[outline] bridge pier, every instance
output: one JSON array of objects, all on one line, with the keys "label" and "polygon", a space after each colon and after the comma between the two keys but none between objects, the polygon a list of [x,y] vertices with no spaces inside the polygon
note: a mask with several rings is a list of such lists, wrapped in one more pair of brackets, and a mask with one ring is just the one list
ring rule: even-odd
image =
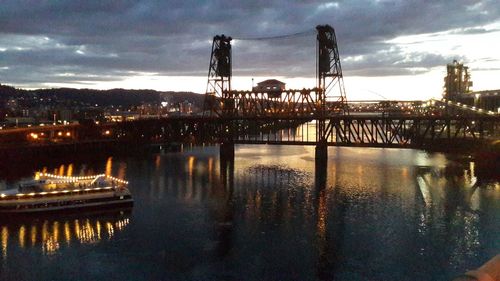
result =
[{"label": "bridge pier", "polygon": [[316,190],[320,191],[326,188],[327,178],[327,166],[325,162],[319,161],[316,158],[315,165],[315,176],[314,181]]},{"label": "bridge pier", "polygon": [[315,185],[318,190],[322,190],[326,187],[327,171],[327,165],[328,153],[327,151],[328,147],[325,140],[320,142],[318,142],[315,148]]},{"label": "bridge pier", "polygon": [[220,157],[221,161],[234,161],[234,143],[232,142],[222,142],[219,149]]},{"label": "bridge pier", "polygon": [[234,142],[224,142],[220,144],[220,173],[221,178],[224,188],[232,193],[234,182]]},{"label": "bridge pier", "polygon": [[328,157],[328,147],[326,141],[321,141],[317,143],[315,147],[315,157],[317,163],[319,161],[322,162],[326,165]]}]

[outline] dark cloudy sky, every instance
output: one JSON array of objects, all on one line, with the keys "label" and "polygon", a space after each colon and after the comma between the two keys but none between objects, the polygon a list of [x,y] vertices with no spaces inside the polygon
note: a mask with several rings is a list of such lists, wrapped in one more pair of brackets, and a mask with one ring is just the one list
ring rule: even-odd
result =
[{"label": "dark cloudy sky", "polygon": [[445,65],[455,58],[471,66],[475,89],[499,88],[500,61],[500,7],[498,0],[484,1],[463,0],[449,1],[410,0],[406,1],[288,1],[283,0],[249,1],[92,1],[0,0],[0,83],[32,88],[39,87],[71,86],[81,88],[150,88],[164,90],[189,90],[201,93],[205,91],[212,36],[222,33],[237,38],[254,38],[312,31],[301,36],[274,40],[235,40],[233,46],[233,71],[236,87],[249,88],[251,76],[258,80],[268,77],[278,77],[294,87],[309,86],[314,76],[315,42],[314,27],[319,24],[331,24],[336,30],[348,95],[368,96],[373,95],[392,97],[399,94],[409,98],[440,96]]}]

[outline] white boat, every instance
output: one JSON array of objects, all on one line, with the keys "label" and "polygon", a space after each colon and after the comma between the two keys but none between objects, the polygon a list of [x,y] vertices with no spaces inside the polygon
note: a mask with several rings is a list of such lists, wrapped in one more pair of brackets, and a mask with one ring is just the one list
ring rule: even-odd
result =
[{"label": "white boat", "polygon": [[36,176],[34,180],[21,183],[17,189],[12,189],[0,191],[0,213],[20,213],[51,212],[67,210],[77,210],[91,208],[98,209],[102,208],[132,206],[133,202],[130,191],[127,189],[128,182],[124,180],[102,174],[93,176],[75,177],[67,177],[43,173]]}]

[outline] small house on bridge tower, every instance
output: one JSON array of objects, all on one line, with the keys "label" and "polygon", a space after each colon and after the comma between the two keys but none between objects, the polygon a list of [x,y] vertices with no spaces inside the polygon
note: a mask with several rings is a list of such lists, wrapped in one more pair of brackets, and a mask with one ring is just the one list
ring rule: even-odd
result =
[{"label": "small house on bridge tower", "polygon": [[255,92],[262,92],[267,93],[268,98],[278,98],[281,96],[281,92],[285,90],[285,86],[286,84],[278,80],[274,79],[270,79],[257,83],[257,86],[252,89]]},{"label": "small house on bridge tower", "polygon": [[278,80],[274,79],[270,79],[257,83],[257,86],[253,87],[253,91],[264,92],[281,91],[285,90],[285,86],[286,84]]}]

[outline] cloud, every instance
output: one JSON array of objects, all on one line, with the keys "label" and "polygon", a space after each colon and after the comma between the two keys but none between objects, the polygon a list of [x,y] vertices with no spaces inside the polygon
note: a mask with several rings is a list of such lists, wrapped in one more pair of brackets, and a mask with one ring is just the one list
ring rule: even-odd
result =
[{"label": "cloud", "polygon": [[[500,19],[500,8],[495,1],[388,1],[290,1],[280,0],[258,1],[81,1],[51,1],[5,0],[0,11],[0,63],[2,83],[11,83],[20,85],[53,82],[97,83],[102,79],[119,80],[142,72],[159,75],[206,76],[212,36],[223,33],[238,38],[262,37],[289,34],[313,29],[318,24],[329,24],[335,27],[343,66],[346,74],[368,76],[399,75],[424,72],[457,57],[456,53],[440,53],[410,50],[391,40],[403,36],[423,34],[446,33],[459,36],[488,34],[497,30],[484,27]],[[267,41],[236,40],[233,47],[234,75],[263,76],[313,77],[315,73],[315,36],[312,32],[306,35]],[[60,75],[72,72],[76,75]],[[356,61],[348,58],[363,58]],[[430,36],[421,40],[431,40]]]},{"label": "cloud", "polygon": [[427,72],[431,69],[437,67],[442,67],[454,59],[462,59],[462,57],[440,55],[423,52],[406,52],[402,47],[393,46],[370,54],[355,56],[349,56],[344,59],[344,75],[351,76],[363,76],[367,77],[384,76],[412,75],[421,74]]}]

